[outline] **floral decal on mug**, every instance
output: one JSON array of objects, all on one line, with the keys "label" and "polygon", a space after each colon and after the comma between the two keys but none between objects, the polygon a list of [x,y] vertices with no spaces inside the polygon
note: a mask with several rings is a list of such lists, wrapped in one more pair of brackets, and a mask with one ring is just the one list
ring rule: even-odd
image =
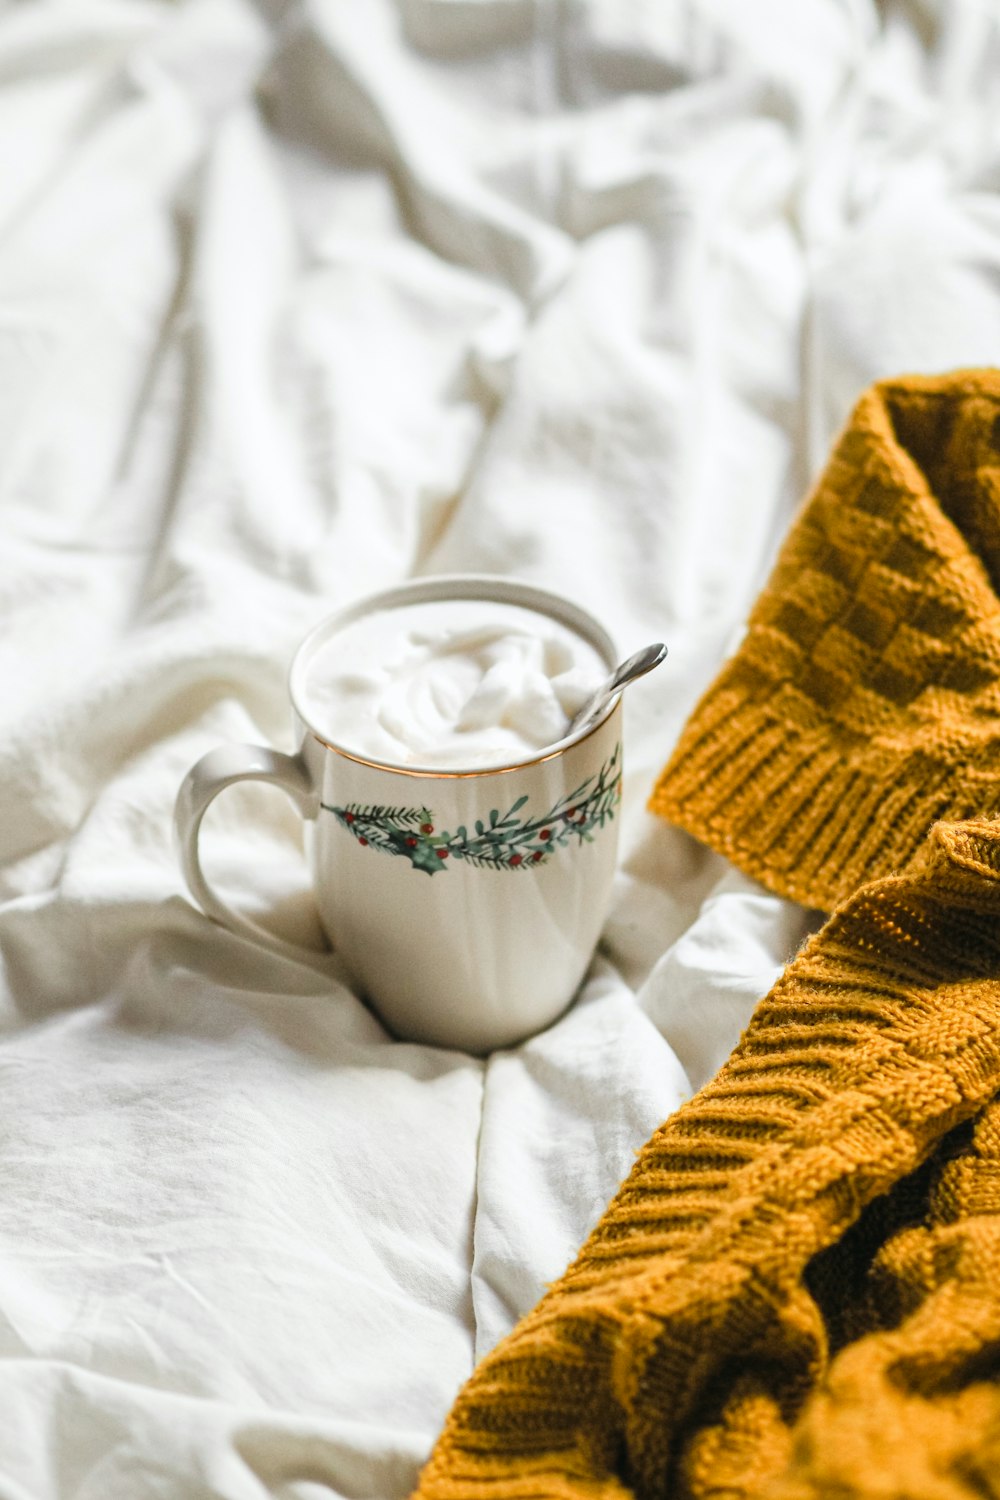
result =
[{"label": "floral decal on mug", "polygon": [[523,811],[529,798],[520,796],[503,815],[494,807],[485,819],[476,819],[473,834],[462,824],[452,832],[437,830],[433,813],[425,807],[348,804],[345,808],[321,803],[361,846],[408,858],[414,868],[431,875],[446,869],[451,858],[461,860],[478,867],[518,870],[544,863],[557,848],[563,847],[575,837],[578,842],[591,842],[594,832],[612,819],[621,796],[621,747],[617,744],[612,755],[595,776],[589,778],[541,817],[532,817]]}]

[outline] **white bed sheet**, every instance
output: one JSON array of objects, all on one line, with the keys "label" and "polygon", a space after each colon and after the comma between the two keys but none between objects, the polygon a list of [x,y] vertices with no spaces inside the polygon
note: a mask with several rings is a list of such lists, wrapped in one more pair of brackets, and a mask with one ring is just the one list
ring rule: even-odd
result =
[{"label": "white bed sheet", "polygon": [[[0,1404],[0,1500],[314,1500],[321,1495],[397,1500],[411,1487],[460,1382],[568,1261],[655,1126],[713,1071],[816,916],[773,898],[645,811],[647,793],[690,706],[733,641],[795,506],[859,390],[878,375],[995,362],[1000,344],[1000,26],[992,4],[853,0],[579,0],[302,0],[40,0],[0,7]],[[169,834],[173,795],[188,764],[222,739],[292,745],[283,682],[293,644],[326,611],[409,576],[456,569],[508,573],[566,592],[601,616],[624,651],[657,637],[670,643],[669,664],[628,695],[621,870],[602,944],[575,1007],[538,1039],[485,1061],[391,1041],[321,949],[294,811],[276,794],[238,790],[219,800],[205,828],[212,872],[238,901],[305,950],[301,962],[272,956],[208,923],[185,898]]]}]

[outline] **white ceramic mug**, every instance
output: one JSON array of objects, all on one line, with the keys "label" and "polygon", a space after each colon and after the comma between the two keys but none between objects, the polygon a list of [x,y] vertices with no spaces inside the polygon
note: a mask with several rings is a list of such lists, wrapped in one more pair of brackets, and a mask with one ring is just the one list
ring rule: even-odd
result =
[{"label": "white ceramic mug", "polygon": [[303,707],[305,674],[314,653],[345,625],[377,609],[441,599],[479,599],[519,605],[560,622],[590,642],[612,669],[616,652],[605,630],[583,610],[553,593],[497,577],[454,575],[420,580],[374,595],[321,622],[304,640],[293,659],[289,685],[299,750],[291,757],[265,747],[229,744],[210,751],[188,773],[178,795],[175,818],[183,871],[191,892],[207,916],[260,942],[288,947],[224,904],[207,883],[198,858],[200,820],[216,794],[235,782],[256,779],[282,787],[312,826],[308,847],[319,918],[336,951],[381,1019],[400,1038],[482,1053],[517,1043],[551,1023],[569,1005],[588,965],[606,914],[615,865],[622,762],[620,697],[613,700],[596,725],[515,765],[471,770],[416,770],[375,762],[339,746],[311,724]]}]

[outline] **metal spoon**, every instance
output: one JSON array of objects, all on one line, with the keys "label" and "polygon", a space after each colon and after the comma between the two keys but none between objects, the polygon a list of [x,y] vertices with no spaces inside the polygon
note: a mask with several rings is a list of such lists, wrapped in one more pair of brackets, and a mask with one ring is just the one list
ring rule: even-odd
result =
[{"label": "metal spoon", "polygon": [[651,670],[662,662],[667,655],[667,647],[662,643],[655,643],[639,650],[618,666],[583,706],[573,718],[566,732],[566,738],[576,733],[592,720],[597,718],[607,703],[628,684]]}]

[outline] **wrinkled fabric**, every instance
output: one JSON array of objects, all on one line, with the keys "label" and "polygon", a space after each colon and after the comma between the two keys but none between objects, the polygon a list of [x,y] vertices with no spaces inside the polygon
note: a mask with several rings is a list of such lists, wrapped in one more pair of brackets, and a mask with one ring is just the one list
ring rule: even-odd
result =
[{"label": "wrinkled fabric", "polygon": [[[44,0],[0,12],[0,1251],[0,1494],[39,1500],[405,1496],[462,1381],[574,1254],[649,1135],[717,1066],[815,918],[763,891],[645,812],[647,794],[688,712],[733,643],[789,519],[861,388],[879,376],[990,363],[1000,342],[1000,27],[987,6],[820,0],[738,7],[711,0],[526,6],[519,0],[178,0]],[[565,592],[598,615],[623,651],[665,639],[669,663],[627,695],[622,864],[602,943],[574,1009],[539,1038],[485,1061],[392,1041],[321,945],[292,806],[261,789],[227,791],[205,820],[206,867],[221,892],[304,951],[281,958],[213,926],[189,904],[170,840],[171,804],[187,766],[221,740],[293,746],[284,680],[295,643],[323,614],[401,578],[448,570],[501,572]]]}]

